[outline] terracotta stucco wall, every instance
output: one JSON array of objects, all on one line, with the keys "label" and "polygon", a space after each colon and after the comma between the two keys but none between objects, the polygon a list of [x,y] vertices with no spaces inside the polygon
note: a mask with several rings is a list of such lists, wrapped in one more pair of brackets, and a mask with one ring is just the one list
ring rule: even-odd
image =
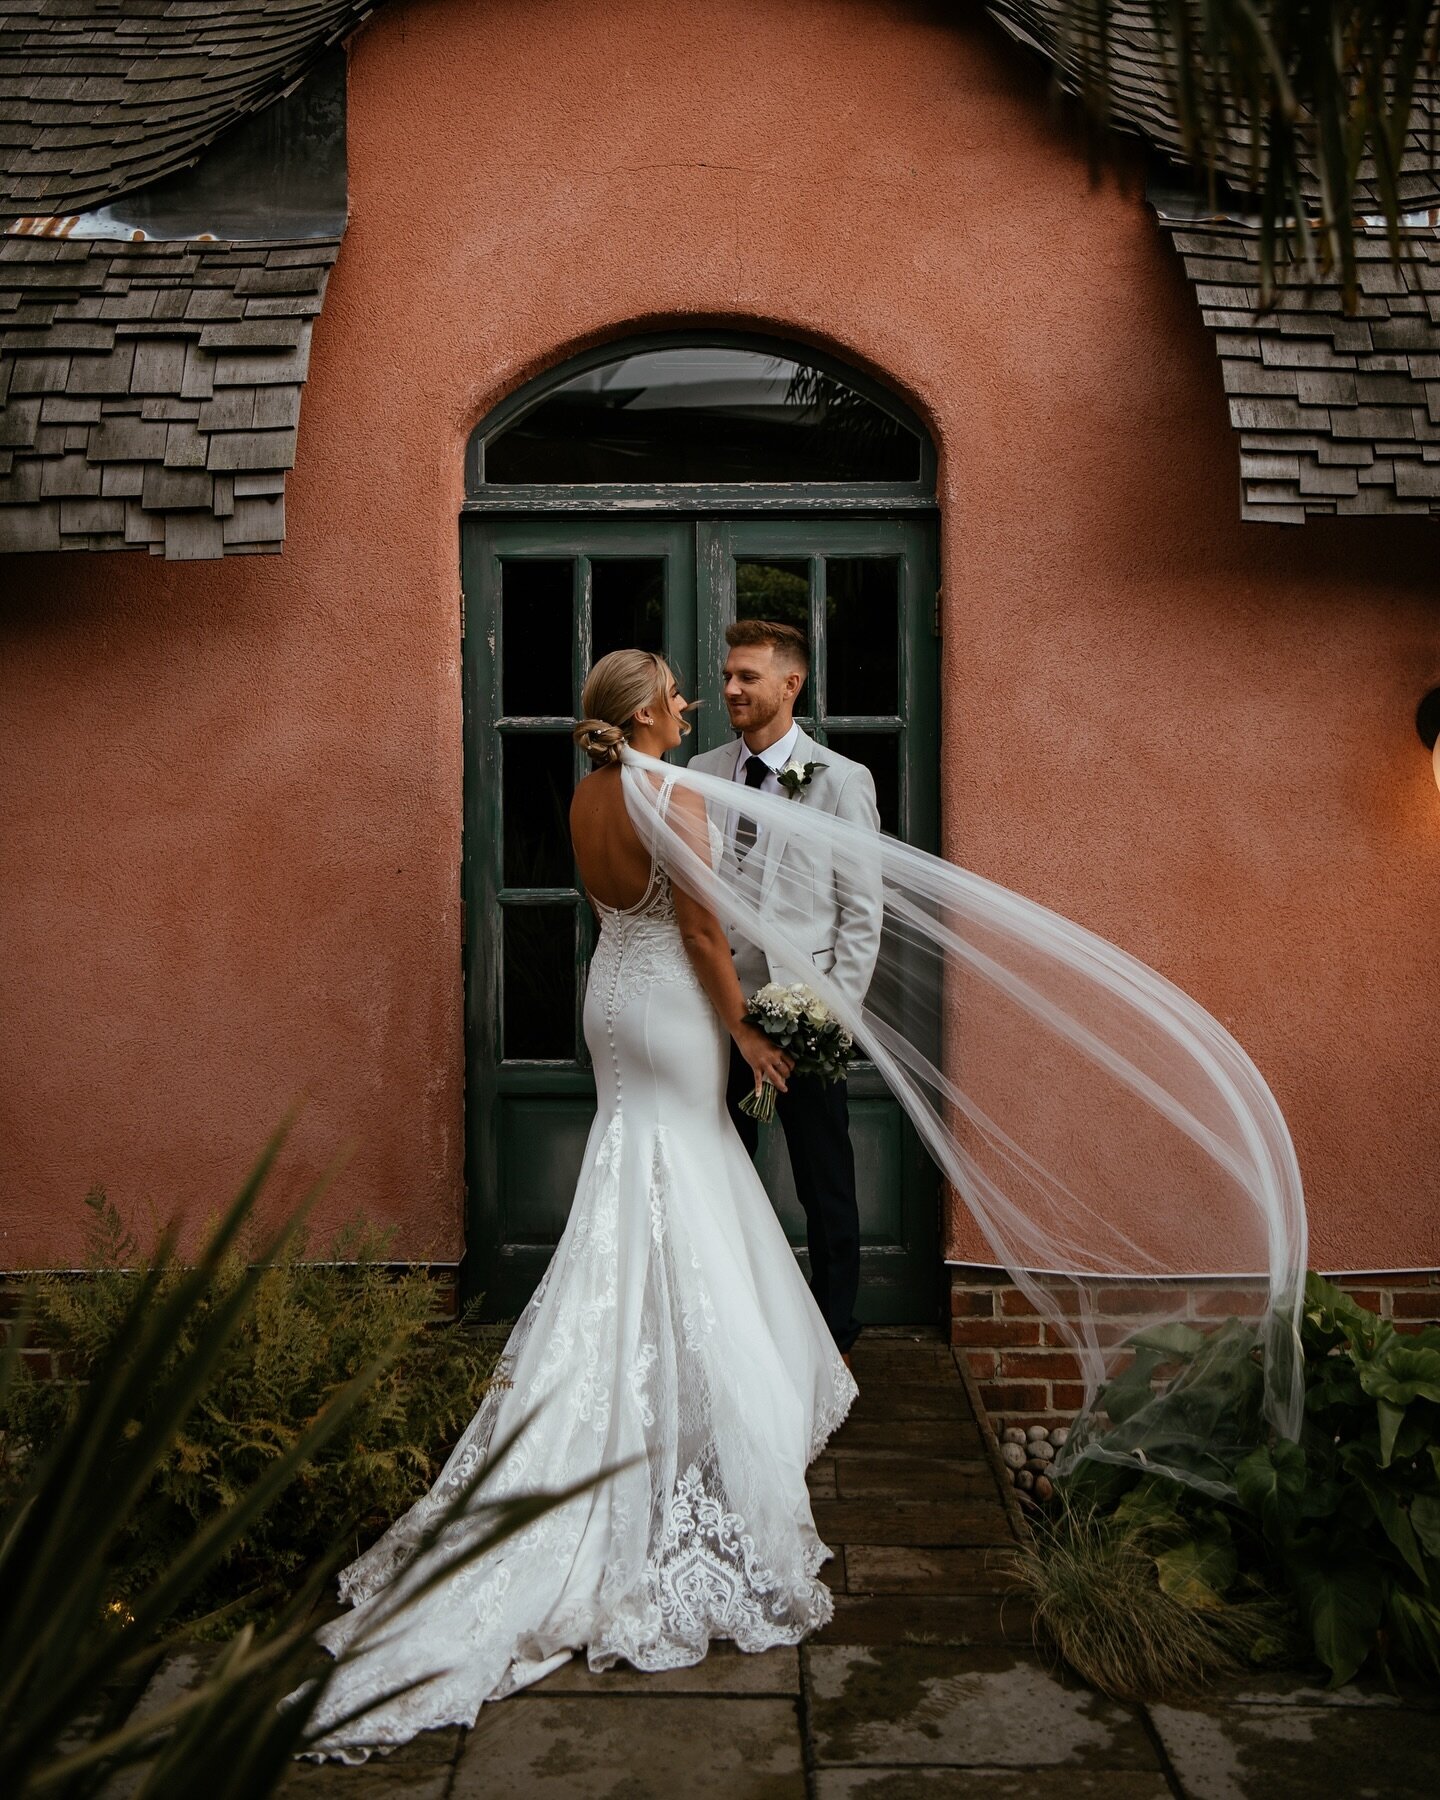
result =
[{"label": "terracotta stucco wall", "polygon": [[[1435,1260],[1440,803],[1410,722],[1417,695],[1440,674],[1436,532],[1413,521],[1316,522],[1299,531],[1239,526],[1236,461],[1214,356],[1173,258],[1134,191],[1088,185],[1082,149],[1050,116],[1041,73],[984,21],[921,7],[833,1],[393,0],[351,45],[351,225],[318,327],[282,558],[170,567],[142,556],[6,559],[0,570],[0,765],[5,773],[2,1267],[74,1259],[86,1186],[102,1180],[126,1209],[215,1206],[290,1100],[309,1097],[285,1165],[290,1187],[353,1146],[322,1220],[362,1210],[397,1227],[396,1253],[446,1260],[462,1248],[462,1054],[458,930],[460,743],[457,517],[466,434],[507,390],[581,345],[660,323],[748,322],[831,347],[892,382],[929,421],[940,448],[945,631],[944,818],[949,853],[1110,935],[1197,994],[1251,1049],[1291,1119],[1311,1197],[1315,1260],[1331,1266],[1413,1265]],[[976,1249],[954,1220],[951,1253]]]}]

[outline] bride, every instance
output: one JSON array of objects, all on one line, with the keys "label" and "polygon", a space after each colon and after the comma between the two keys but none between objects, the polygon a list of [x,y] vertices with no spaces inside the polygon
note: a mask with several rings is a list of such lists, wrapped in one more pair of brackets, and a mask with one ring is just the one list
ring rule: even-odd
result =
[{"label": "bride", "polygon": [[[813,1527],[805,1470],[844,1417],[857,1391],[725,1108],[730,1039],[755,1074],[784,1092],[791,1063],[745,1016],[727,938],[713,911],[671,880],[627,812],[621,761],[625,748],[655,760],[681,744],[688,705],[661,657],[628,649],[603,656],[586,680],[576,738],[597,768],[577,786],[570,815],[575,857],[601,927],[584,1002],[584,1034],[595,1072],[598,1105],[568,1223],[538,1289],[510,1335],[494,1385],[430,1492],[339,1578],[351,1610],[320,1631],[322,1645],[346,1656],[325,1688],[310,1752],[356,1761],[439,1725],[473,1725],[480,1707],[539,1679],[582,1648],[596,1671],[623,1660],[644,1671],[698,1663],[716,1637],[752,1652],[795,1643],[830,1619],[833,1604],[816,1571],[830,1554]],[[573,1487],[607,1467],[619,1471],[432,1587],[419,1605],[403,1606],[432,1556],[453,1555],[463,1519],[417,1560],[413,1552],[485,1460],[492,1442],[505,1448],[484,1482],[484,1498]],[[696,792],[667,788],[669,827],[712,867],[719,839]]]}]

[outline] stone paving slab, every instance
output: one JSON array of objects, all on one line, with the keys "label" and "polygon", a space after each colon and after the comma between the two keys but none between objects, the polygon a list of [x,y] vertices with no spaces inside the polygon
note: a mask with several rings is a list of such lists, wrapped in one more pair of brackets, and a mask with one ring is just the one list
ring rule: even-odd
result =
[{"label": "stone paving slab", "polygon": [[336,1763],[297,1762],[277,1791],[277,1800],[320,1800],[321,1795],[339,1800],[436,1800],[447,1800],[463,1734],[457,1726],[420,1734],[409,1743],[355,1767]]},{"label": "stone paving slab", "polygon": [[933,1499],[943,1501],[982,1499],[992,1507],[995,1503],[995,1476],[988,1463],[947,1460],[867,1452],[853,1455],[837,1451],[834,1466],[840,1500],[847,1500],[904,1495],[913,1500]]},{"label": "stone paving slab", "polygon": [[537,1686],[535,1693],[546,1698],[564,1694],[582,1694],[597,1698],[628,1694],[653,1696],[699,1694],[737,1697],[766,1696],[798,1697],[801,1685],[798,1650],[793,1647],[780,1647],[758,1654],[744,1654],[728,1642],[714,1646],[703,1661],[691,1667],[645,1674],[621,1664],[599,1674],[591,1673],[583,1657],[576,1657]]},{"label": "stone paving slab", "polygon": [[1039,1779],[1032,1771],[996,1768],[889,1767],[817,1770],[813,1791],[816,1800],[1034,1800],[1061,1780],[1064,1800],[1172,1800],[1172,1790],[1161,1772],[1088,1771],[1068,1769],[1058,1778],[1052,1770]]},{"label": "stone paving slab", "polygon": [[1375,1708],[1440,1713],[1440,1690],[1427,1690],[1409,1683],[1398,1693],[1368,1677],[1351,1682],[1338,1689],[1330,1689],[1303,1675],[1276,1672],[1245,1678],[1242,1683],[1228,1684],[1206,1697],[1226,1706],[1295,1706],[1338,1708]]},{"label": "stone paving slab", "polygon": [[881,1499],[817,1502],[812,1509],[817,1530],[824,1541],[831,1546],[855,1542],[879,1545],[934,1547],[971,1547],[1013,1544],[1008,1520],[997,1500],[965,1504],[936,1501],[911,1503]]},{"label": "stone paving slab", "polygon": [[1154,1704],[1148,1710],[1161,1743],[1188,1800],[1270,1800],[1274,1797],[1333,1796],[1338,1800],[1433,1800],[1438,1786],[1435,1765],[1438,1735],[1434,1712],[1403,1707],[1308,1705],[1291,1702],[1277,1705],[1237,1704],[1184,1707]]},{"label": "stone paving slab", "polygon": [[972,1422],[959,1416],[902,1421],[852,1412],[834,1443],[836,1453],[843,1446],[846,1452],[868,1450],[981,1459],[984,1453],[982,1436]]},{"label": "stone paving slab", "polygon": [[845,1551],[848,1590],[854,1594],[925,1594],[938,1592],[1003,1593],[1015,1586],[1006,1548],[919,1548],[911,1546],[849,1544]]},{"label": "stone paving slab", "polygon": [[793,1700],[684,1697],[551,1698],[525,1694],[484,1709],[460,1756],[449,1800],[494,1800],[497,1795],[522,1800],[733,1800],[807,1800],[796,1704]]},{"label": "stone paving slab", "polygon": [[852,1648],[816,1646],[802,1653],[810,1703],[808,1716],[817,1767],[862,1764],[1113,1770],[1157,1770],[1160,1764],[1137,1709],[1109,1701],[1077,1685],[1067,1685],[1033,1659],[1008,1652],[925,1646]]},{"label": "stone paving slab", "polygon": [[[1328,1692],[1300,1674],[1248,1678],[1182,1706],[1139,1708],[1104,1700],[1033,1652],[1029,1609],[1006,1573],[1012,1530],[956,1365],[939,1339],[900,1334],[862,1340],[856,1359],[862,1399],[810,1476],[816,1526],[835,1553],[821,1574],[835,1596],[836,1620],[804,1645],[748,1657],[723,1643],[696,1667],[651,1675],[621,1667],[593,1676],[579,1657],[532,1690],[484,1710],[474,1731],[436,1731],[360,1767],[298,1763],[278,1792],[288,1800],[678,1800],[1033,1800],[1044,1791],[1072,1800],[1413,1800],[1440,1790],[1429,1769],[1440,1730],[1440,1694],[1394,1696],[1374,1683]],[[200,1677],[211,1648],[174,1656],[148,1683],[138,1707],[151,1710]]]},{"label": "stone paving slab", "polygon": [[820,1499],[838,1500],[835,1461],[833,1457],[818,1458],[807,1473],[807,1486],[812,1501]]},{"label": "stone paving slab", "polygon": [[963,1415],[955,1395],[937,1378],[928,1381],[903,1383],[889,1379],[872,1383],[870,1388],[863,1390],[851,1416],[860,1418],[891,1418],[901,1422],[931,1419],[952,1420]]},{"label": "stone paving slab", "polygon": [[821,1644],[887,1645],[902,1644],[1009,1644],[1028,1649],[1030,1642],[1030,1609],[1016,1597],[932,1594],[918,1595],[861,1595],[836,1593],[834,1619],[809,1641]]}]

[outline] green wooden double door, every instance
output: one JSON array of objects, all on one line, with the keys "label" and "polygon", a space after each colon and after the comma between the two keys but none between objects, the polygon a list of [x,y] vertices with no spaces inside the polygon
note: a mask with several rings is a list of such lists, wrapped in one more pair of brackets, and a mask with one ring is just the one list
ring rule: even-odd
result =
[{"label": "green wooden double door", "polygon": [[[570,739],[585,672],[606,651],[633,645],[663,652],[685,691],[704,700],[680,757],[732,740],[720,692],[725,627],[738,616],[780,618],[804,627],[812,644],[812,671],[796,712],[815,739],[869,765],[885,829],[929,849],[938,839],[938,721],[935,564],[932,522],[822,516],[701,520],[570,517],[464,519],[466,759],[467,1287],[495,1318],[516,1314],[535,1287],[566,1220],[596,1102],[580,1017],[596,927],[578,883],[566,828],[570,794],[587,766]],[[872,1323],[926,1322],[936,1317],[940,1293],[936,1175],[912,1129],[873,1069],[862,1063],[849,1080],[862,1235],[861,1320]],[[779,1124],[762,1132],[759,1171],[803,1265],[804,1225]]]}]

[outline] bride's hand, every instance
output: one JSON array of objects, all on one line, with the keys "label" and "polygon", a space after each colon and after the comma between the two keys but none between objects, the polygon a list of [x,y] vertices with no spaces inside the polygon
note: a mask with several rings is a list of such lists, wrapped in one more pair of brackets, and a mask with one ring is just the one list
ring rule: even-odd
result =
[{"label": "bride's hand", "polygon": [[755,1089],[757,1093],[766,1079],[781,1093],[788,1092],[787,1079],[794,1066],[794,1060],[777,1047],[767,1034],[754,1025],[745,1022],[740,1025],[735,1034],[735,1040],[742,1055],[755,1074]]}]

